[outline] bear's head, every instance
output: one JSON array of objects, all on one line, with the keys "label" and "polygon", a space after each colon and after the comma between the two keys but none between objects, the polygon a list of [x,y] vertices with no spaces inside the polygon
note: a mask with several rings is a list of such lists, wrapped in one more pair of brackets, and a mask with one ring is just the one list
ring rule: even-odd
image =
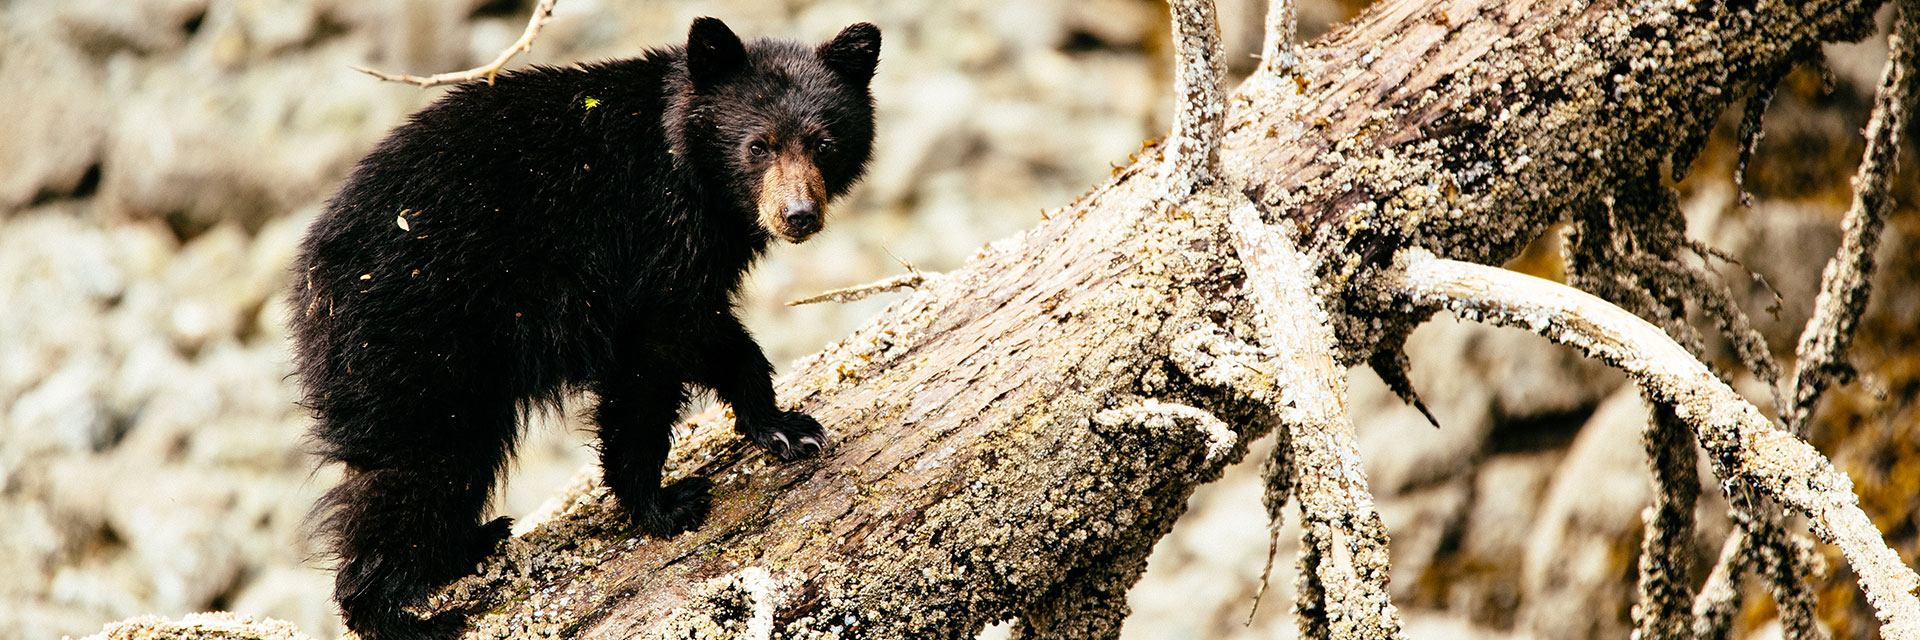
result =
[{"label": "bear's head", "polygon": [[817,48],[774,38],[743,42],[719,19],[701,17],[692,23],[685,51],[686,81],[678,105],[683,111],[675,147],[706,182],[755,218],[766,233],[798,244],[824,228],[826,203],[846,192],[863,173],[870,156],[874,129],[870,83],[878,61],[881,34],[876,26],[857,22]]}]

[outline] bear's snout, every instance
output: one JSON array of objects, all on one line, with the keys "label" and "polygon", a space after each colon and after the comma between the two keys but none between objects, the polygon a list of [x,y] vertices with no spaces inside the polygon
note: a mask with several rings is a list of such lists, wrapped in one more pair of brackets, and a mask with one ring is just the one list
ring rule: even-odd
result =
[{"label": "bear's snout", "polygon": [[823,178],[812,160],[799,154],[782,154],[764,173],[757,205],[759,221],[766,230],[793,243],[800,243],[824,228],[825,187]]},{"label": "bear's snout", "polygon": [[803,237],[810,235],[820,230],[821,224],[821,218],[814,203],[804,200],[792,200],[787,203],[784,214],[784,223],[791,234]]}]

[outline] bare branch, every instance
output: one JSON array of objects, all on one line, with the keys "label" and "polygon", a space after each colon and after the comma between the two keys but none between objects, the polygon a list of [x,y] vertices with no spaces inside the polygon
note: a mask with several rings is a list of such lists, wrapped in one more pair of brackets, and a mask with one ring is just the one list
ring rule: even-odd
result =
[{"label": "bare branch", "polygon": [[1243,286],[1259,347],[1235,340],[1216,327],[1204,327],[1174,341],[1169,358],[1195,381],[1229,390],[1240,399],[1273,407],[1283,427],[1280,445],[1267,468],[1267,506],[1275,528],[1289,493],[1297,498],[1303,525],[1294,610],[1303,637],[1358,638],[1394,638],[1400,635],[1398,614],[1390,600],[1385,528],[1372,504],[1346,404],[1346,375],[1334,356],[1334,335],[1315,288],[1311,260],[1296,248],[1286,226],[1268,227],[1250,202],[1229,206],[1233,198],[1216,190],[1199,193],[1198,208],[1226,212],[1227,231],[1247,277]]},{"label": "bare branch", "polygon": [[1417,305],[1440,305],[1468,318],[1525,328],[1625,370],[1654,401],[1672,406],[1676,416],[1690,426],[1723,480],[1744,482],[1808,518],[1816,536],[1839,547],[1854,569],[1868,601],[1878,612],[1883,637],[1899,640],[1920,640],[1920,601],[1913,592],[1920,578],[1888,547],[1868,516],[1858,507],[1851,481],[1809,444],[1780,429],[1658,328],[1589,294],[1556,283],[1491,267],[1437,258],[1417,247],[1402,253],[1401,269],[1381,276],[1382,284]]},{"label": "bare branch", "polygon": [[1168,146],[1172,196],[1176,199],[1214,181],[1218,174],[1220,144],[1225,113],[1222,50],[1215,7],[1212,0],[1170,0],[1169,7],[1174,29],[1175,67],[1174,93],[1178,102],[1176,121]]},{"label": "bare branch", "polygon": [[446,84],[458,84],[484,78],[490,86],[499,72],[510,59],[521,52],[530,50],[532,43],[542,26],[551,18],[556,0],[540,0],[520,38],[502,52],[493,60],[485,65],[461,71],[439,73],[424,77],[402,74],[395,74],[358,66],[352,68],[385,81],[411,83],[423,88]]},{"label": "bare branch", "polygon": [[1897,164],[1901,135],[1916,96],[1914,66],[1920,62],[1920,2],[1901,1],[1894,33],[1889,36],[1890,54],[1876,93],[1875,106],[1866,130],[1866,149],[1854,181],[1853,200],[1845,219],[1843,242],[1837,254],[1827,265],[1813,315],[1802,334],[1797,349],[1799,360],[1793,379],[1791,406],[1785,409],[1790,427],[1797,433],[1803,433],[1820,394],[1831,384],[1847,382],[1853,370],[1846,360],[1855,329],[1867,305],[1880,233],[1892,204],[1888,189]]},{"label": "bare branch", "polygon": [[917,288],[932,277],[936,277],[940,274],[929,275],[915,269],[906,274],[899,275],[868,284],[830,290],[817,295],[787,302],[786,306],[796,306],[826,302],[846,303],[860,300],[875,295],[905,289]]},{"label": "bare branch", "polygon": [[[1707,258],[1719,253],[1683,235],[1683,221],[1672,191],[1647,174],[1629,180],[1603,202],[1576,212],[1564,246],[1569,283],[1606,299],[1658,326],[1696,358],[1704,358],[1705,347],[1699,333],[1687,320],[1685,300],[1695,299],[1737,349],[1748,368],[1775,389],[1779,369],[1744,313],[1733,304],[1730,289],[1714,275],[1681,262],[1675,254],[1686,248]],[[1674,426],[1658,424],[1671,409],[1656,400],[1656,424],[1649,425],[1648,450],[1655,471],[1656,499],[1648,521],[1641,560],[1640,601],[1634,619],[1643,637],[1671,637],[1678,632],[1687,607],[1684,542],[1692,538],[1691,506],[1682,513],[1666,512],[1680,502],[1692,505],[1695,488],[1692,444],[1684,434],[1653,436]],[[1735,535],[1756,536],[1739,547],[1785,560],[1766,569],[1791,578],[1770,581],[1768,586],[1786,621],[1810,620],[1813,597],[1799,577],[1805,574],[1786,550],[1792,543],[1776,522],[1779,512],[1742,483],[1732,482],[1727,489],[1736,497],[1731,515],[1742,525]],[[1803,638],[1814,632],[1796,623],[1785,630],[1795,638]],[[1724,602],[1708,609],[1731,607],[1740,596],[1735,584]],[[1738,560],[1751,563],[1757,560],[1742,555]]]}]

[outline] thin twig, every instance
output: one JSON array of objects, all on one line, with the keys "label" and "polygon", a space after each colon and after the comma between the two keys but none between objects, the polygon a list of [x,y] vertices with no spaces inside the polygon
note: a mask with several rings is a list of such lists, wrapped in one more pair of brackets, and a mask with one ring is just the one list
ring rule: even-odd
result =
[{"label": "thin twig", "polygon": [[1284,513],[1293,489],[1294,470],[1292,466],[1292,459],[1287,452],[1291,447],[1286,429],[1273,429],[1278,434],[1275,447],[1263,465],[1263,488],[1262,503],[1268,515],[1269,548],[1258,586],[1251,605],[1245,625],[1251,626],[1264,594],[1268,587],[1274,560],[1277,553],[1280,530],[1284,522]]},{"label": "thin twig", "polygon": [[1416,247],[1403,252],[1399,269],[1381,276],[1381,284],[1413,304],[1443,306],[1467,318],[1525,328],[1625,370],[1654,401],[1672,406],[1676,416],[1689,425],[1722,480],[1743,482],[1809,519],[1814,534],[1843,551],[1882,624],[1882,636],[1891,640],[1920,640],[1920,601],[1913,592],[1920,579],[1888,546],[1868,516],[1859,507],[1850,480],[1809,444],[1780,429],[1661,330],[1630,313],[1571,287],[1497,268],[1437,258]]},{"label": "thin twig", "polygon": [[[1713,319],[1720,334],[1734,346],[1735,353],[1750,372],[1774,390],[1780,377],[1780,368],[1773,359],[1763,335],[1753,327],[1751,320],[1738,306],[1729,287],[1716,276],[1705,269],[1684,263],[1677,259],[1666,259],[1647,254],[1639,254],[1627,257],[1627,262],[1636,272],[1682,288],[1695,302],[1703,313]],[[1670,310],[1678,317],[1685,317],[1684,307]],[[1776,407],[1781,401],[1776,392]]]},{"label": "thin twig", "polygon": [[826,302],[846,303],[860,300],[878,294],[904,289],[917,288],[938,274],[929,275],[914,268],[908,273],[895,276],[875,282],[851,287],[830,290],[817,295],[787,302],[786,306],[796,306]]},{"label": "thin twig", "polygon": [[446,84],[458,84],[484,78],[490,86],[499,72],[511,58],[523,51],[529,51],[534,40],[542,26],[551,18],[556,0],[540,0],[520,38],[502,52],[492,61],[485,65],[461,71],[439,73],[424,77],[402,74],[395,74],[358,66],[352,68],[385,81],[409,83],[424,88]]},{"label": "thin twig", "polygon": [[1836,256],[1827,265],[1813,315],[1801,335],[1796,352],[1800,358],[1793,377],[1791,404],[1786,410],[1789,425],[1797,433],[1803,433],[1821,393],[1831,384],[1847,382],[1853,370],[1846,360],[1856,327],[1867,305],[1880,233],[1891,206],[1889,187],[1898,159],[1900,135],[1918,92],[1914,67],[1920,60],[1920,1],[1901,1],[1894,33],[1889,36],[1889,54],[1866,132],[1866,149],[1853,183],[1853,199],[1843,225],[1843,242]]},{"label": "thin twig", "polygon": [[1776,288],[1767,280],[1765,276],[1749,267],[1740,260],[1724,251],[1692,238],[1686,238],[1685,243],[1686,248],[1698,255],[1702,261],[1710,266],[1713,259],[1717,259],[1739,268],[1756,284],[1766,291],[1770,298],[1766,311],[1776,319],[1784,303],[1784,299]]},{"label": "thin twig", "polygon": [[1739,612],[1742,599],[1740,585],[1746,575],[1752,571],[1752,555],[1747,552],[1748,537],[1742,530],[1735,530],[1726,537],[1716,564],[1696,596],[1692,606],[1691,640],[1725,640],[1729,638],[1735,615]]}]

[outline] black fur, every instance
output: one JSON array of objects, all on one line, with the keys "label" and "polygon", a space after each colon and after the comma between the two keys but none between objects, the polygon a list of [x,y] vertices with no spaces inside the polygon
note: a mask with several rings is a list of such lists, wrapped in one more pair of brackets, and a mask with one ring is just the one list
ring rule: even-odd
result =
[{"label": "black fur", "polygon": [[[688,46],[651,51],[637,59],[502,74],[495,85],[461,85],[399,127],[360,163],[309,231],[295,264],[291,329],[319,456],[345,466],[345,476],[315,511],[338,559],[335,593],[348,626],[367,640],[453,637],[465,622],[458,612],[425,619],[411,612],[432,590],[468,572],[508,533],[506,518],[480,524],[494,484],[511,456],[526,413],[578,389],[591,391],[606,483],[642,531],[666,537],[699,526],[706,515],[708,482],[695,478],[660,487],[671,432],[692,383],[710,388],[733,407],[740,433],[785,459],[808,455],[824,445],[826,435],[812,417],[776,408],[768,360],[737,318],[733,302],[744,272],[776,236],[798,242],[820,226],[817,216],[786,227],[778,212],[805,211],[845,192],[864,170],[874,132],[869,84],[880,36],[872,25],[856,24],[819,48],[767,38],[743,43],[719,20],[701,18],[690,29]],[[775,174],[791,183],[794,203],[763,204]]]}]

